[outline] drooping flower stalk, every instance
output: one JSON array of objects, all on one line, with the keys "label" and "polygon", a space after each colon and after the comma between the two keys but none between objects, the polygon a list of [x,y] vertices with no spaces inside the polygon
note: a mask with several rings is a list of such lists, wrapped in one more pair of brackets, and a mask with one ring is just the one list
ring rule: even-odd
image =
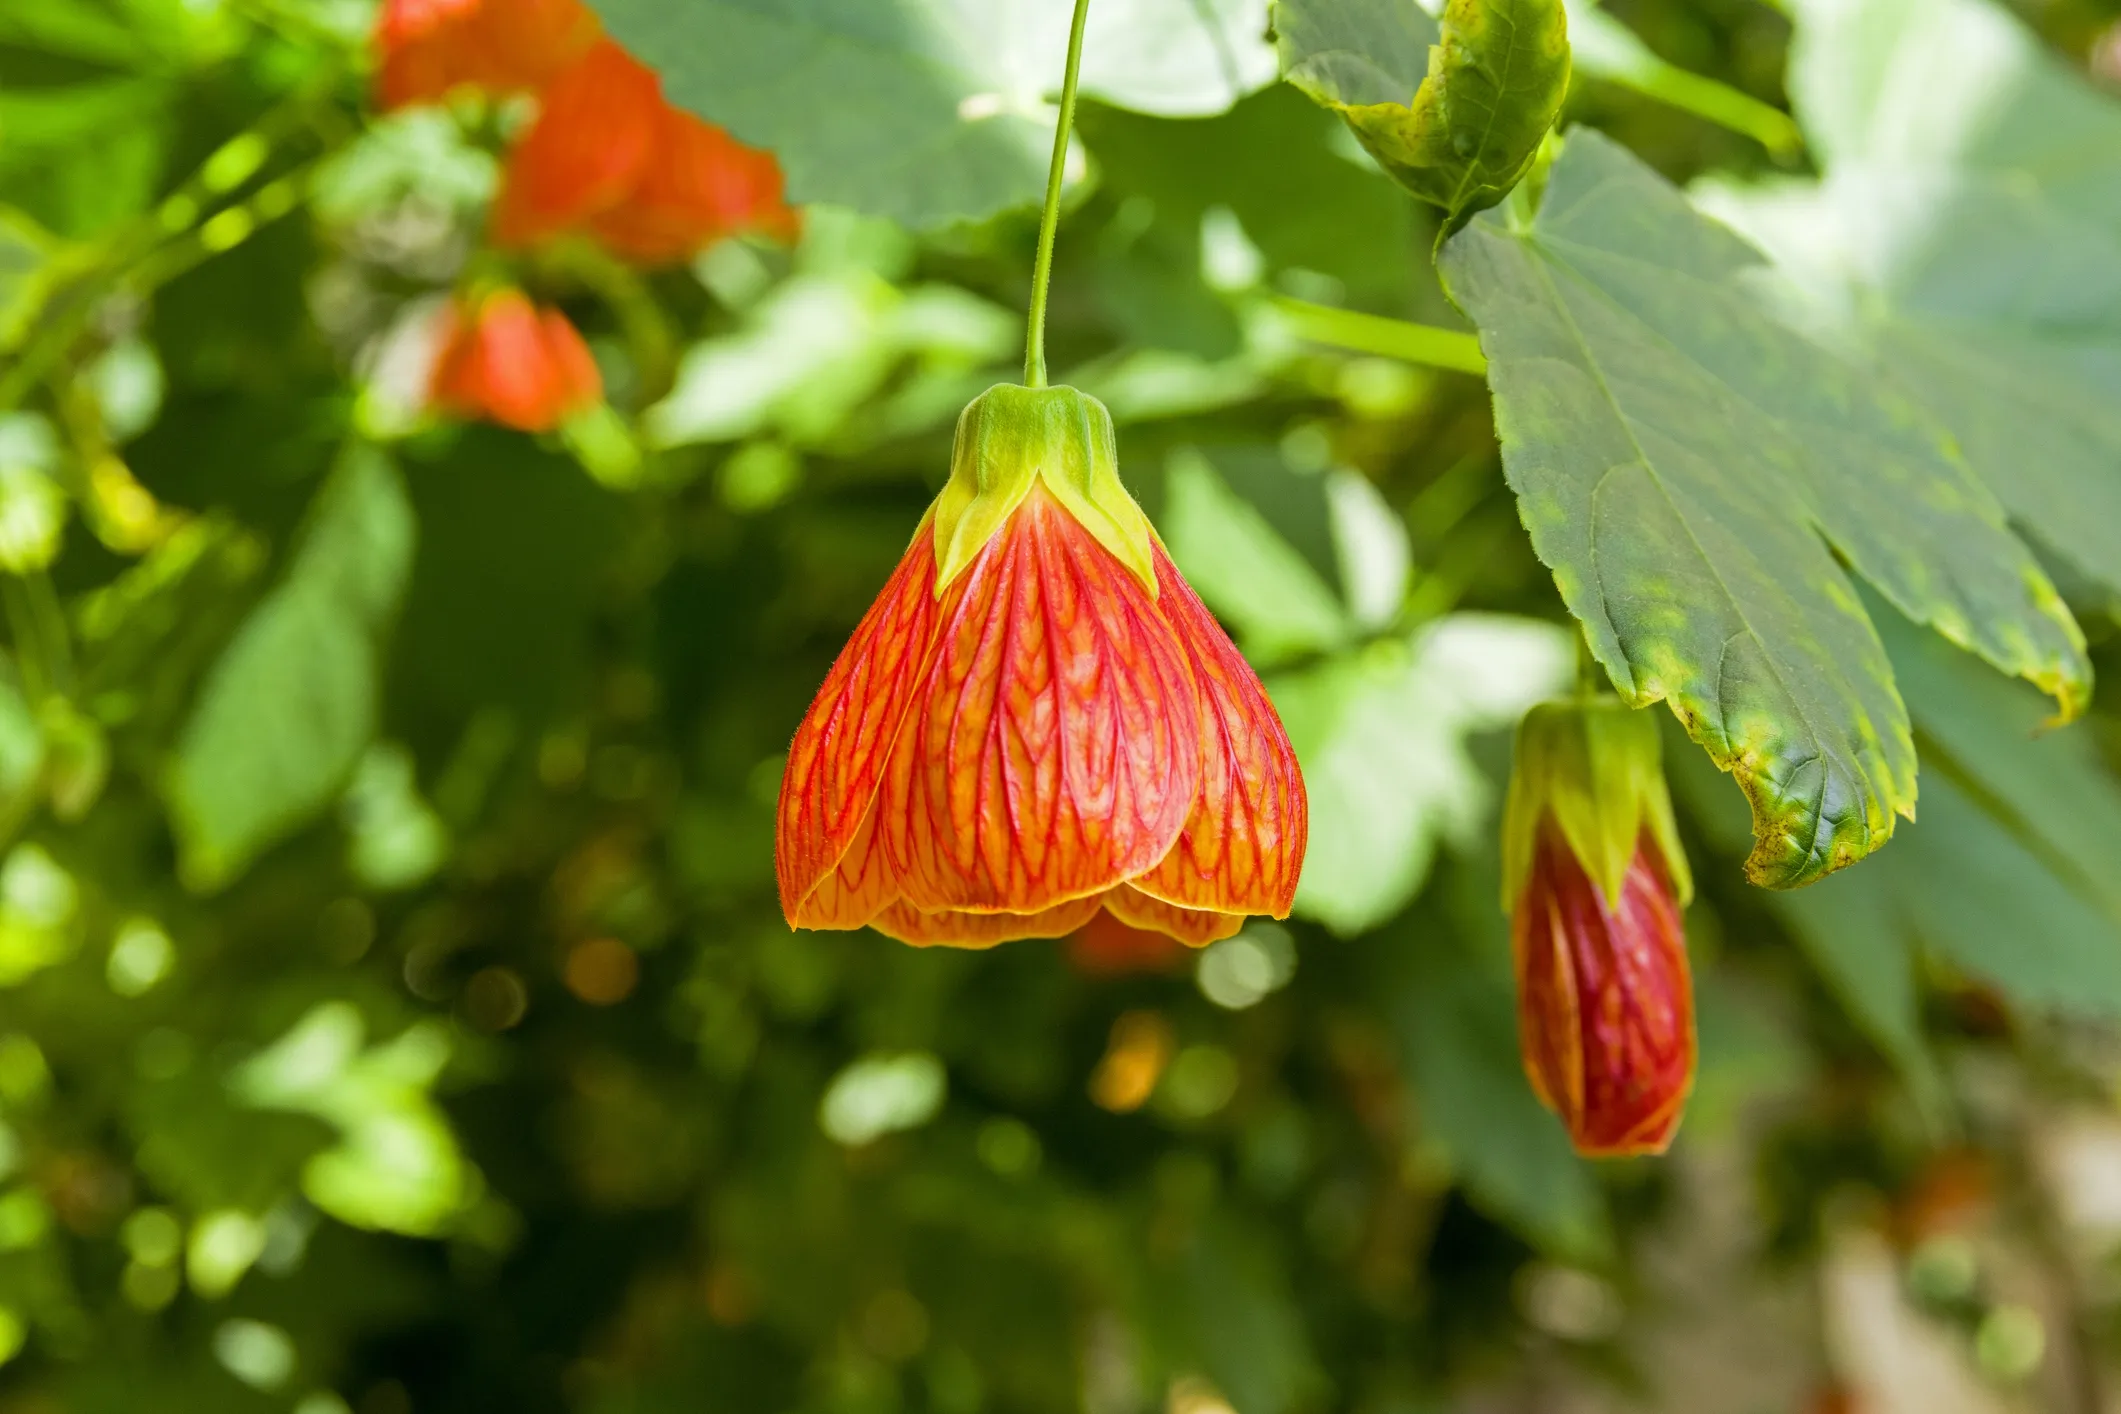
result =
[{"label": "drooping flower stalk", "polygon": [[779,800],[776,855],[783,910],[792,927],[832,929],[871,927],[908,943],[982,947],[1017,938],[1065,936],[1105,911],[1122,923],[1200,945],[1235,933],[1248,914],[1287,915],[1307,841],[1307,805],[1294,753],[1257,677],[1181,576],[1120,479],[1112,419],[1101,403],[1071,387],[1044,387],[1043,311],[1088,0],[1077,0],[1035,275],[1024,386],[997,385],[972,403],[959,421],[950,479],[922,521],[900,565],[832,668],[793,740]]}]

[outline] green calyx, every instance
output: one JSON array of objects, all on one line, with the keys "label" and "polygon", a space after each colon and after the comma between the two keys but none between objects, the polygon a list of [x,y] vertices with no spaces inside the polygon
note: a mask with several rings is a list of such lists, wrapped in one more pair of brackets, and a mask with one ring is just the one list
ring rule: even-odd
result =
[{"label": "green calyx", "polygon": [[1525,714],[1517,734],[1515,763],[1503,821],[1503,905],[1506,912],[1514,909],[1529,879],[1542,820],[1550,817],[1609,905],[1616,907],[1642,831],[1648,829],[1662,854],[1664,867],[1682,905],[1692,898],[1692,877],[1679,841],[1661,763],[1661,743],[1654,716],[1607,694],[1538,704]]},{"label": "green calyx", "polygon": [[1120,481],[1114,429],[1109,412],[1097,399],[1068,386],[1034,388],[1005,384],[992,387],[966,407],[958,423],[950,478],[932,507],[938,596],[971,562],[1039,483],[1155,596],[1157,585],[1149,521]]}]

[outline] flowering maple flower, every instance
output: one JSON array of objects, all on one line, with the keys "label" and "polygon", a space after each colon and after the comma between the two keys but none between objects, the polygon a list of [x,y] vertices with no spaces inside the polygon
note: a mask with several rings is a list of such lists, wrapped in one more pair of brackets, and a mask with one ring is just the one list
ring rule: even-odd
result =
[{"label": "flowering maple flower", "polygon": [[1696,1040],[1681,908],[1691,895],[1691,877],[1677,840],[1654,720],[1609,697],[1542,704],[1525,715],[1504,822],[1504,906],[1512,915],[1521,1053],[1534,1092],[1562,1119],[1578,1152],[1606,1158],[1664,1151],[1678,1126],[1694,1072]]},{"label": "flowering maple flower", "polygon": [[1106,909],[1121,922],[1199,945],[1236,933],[1246,914],[1287,915],[1308,837],[1305,792],[1286,734],[1256,675],[1180,575],[1119,479],[1111,418],[1101,404],[1074,389],[1002,386],[981,395],[960,418],[950,479],[919,526],[899,566],[835,663],[793,739],[778,804],[776,864],[783,910],[792,927],[877,930],[907,943],[983,947],[1018,938],[1066,936]]},{"label": "flowering maple flower", "polygon": [[745,146],[714,126],[665,102],[656,74],[607,38],[543,90],[539,115],[510,152],[493,223],[493,237],[502,246],[522,246],[572,230],[587,230],[624,258],[650,265],[680,260],[722,236],[748,231],[792,235],[796,217],[783,201],[781,172],[772,155]]},{"label": "flowering maple flower", "polygon": [[430,399],[436,406],[457,415],[488,420],[525,432],[546,432],[598,403],[602,397],[602,380],[590,352],[570,321],[556,309],[536,307],[520,290],[510,288],[462,299],[445,311],[439,354],[430,381]]},{"label": "flowering maple flower", "polygon": [[386,109],[439,100],[462,86],[502,92],[539,87],[579,59],[602,32],[594,15],[578,0],[384,0],[374,36],[380,62],[375,87],[379,104]]}]

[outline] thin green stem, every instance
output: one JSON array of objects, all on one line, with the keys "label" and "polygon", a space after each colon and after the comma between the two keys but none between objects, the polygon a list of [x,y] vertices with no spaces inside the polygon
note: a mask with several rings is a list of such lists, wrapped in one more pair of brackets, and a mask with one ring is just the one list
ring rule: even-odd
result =
[{"label": "thin green stem", "polygon": [[1487,366],[1477,340],[1472,334],[1278,296],[1273,298],[1273,306],[1290,319],[1299,338],[1358,353],[1366,353],[1478,376],[1484,375]]},{"label": "thin green stem", "polygon": [[1081,57],[1089,0],[1075,0],[1056,130],[1043,209],[1028,318],[1024,382],[1030,388],[1046,387],[1045,328],[1050,281],[1066,157],[1074,115]]}]

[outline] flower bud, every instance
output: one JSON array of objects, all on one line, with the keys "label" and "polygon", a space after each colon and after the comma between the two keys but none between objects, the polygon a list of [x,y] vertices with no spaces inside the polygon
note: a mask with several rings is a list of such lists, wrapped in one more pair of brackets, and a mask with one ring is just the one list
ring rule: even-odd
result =
[{"label": "flower bud", "polygon": [[1563,1121],[1578,1152],[1598,1158],[1662,1152],[1676,1131],[1695,1067],[1696,1041],[1681,909],[1691,894],[1691,880],[1676,835],[1654,719],[1610,697],[1548,703],[1531,709],[1521,726],[1504,824],[1504,905],[1511,914],[1522,1056],[1533,1090]]}]

